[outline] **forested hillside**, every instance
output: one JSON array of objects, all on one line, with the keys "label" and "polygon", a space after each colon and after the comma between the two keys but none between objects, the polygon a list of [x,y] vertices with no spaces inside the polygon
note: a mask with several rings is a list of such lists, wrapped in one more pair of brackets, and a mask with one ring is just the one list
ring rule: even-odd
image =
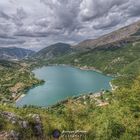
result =
[{"label": "forested hillside", "polygon": [[80,67],[94,68],[103,72],[104,73],[113,75],[117,75],[117,80],[113,81],[116,82],[114,83],[120,86],[128,85],[128,87],[130,82],[130,85],[132,81],[140,72],[140,53],[139,55],[140,49],[140,43],[138,42],[134,42],[136,43],[129,44],[121,48],[114,49],[100,50],[95,50],[78,53],[63,56],[49,62],[51,63],[64,64],[68,64]]},{"label": "forested hillside", "polygon": [[0,60],[0,102],[3,103],[9,103],[9,102],[13,103],[20,95],[24,93],[24,91],[30,88],[34,85],[41,84],[39,83],[43,82],[35,78],[33,74],[31,73],[30,69],[27,64],[23,63],[15,62],[4,60]]}]

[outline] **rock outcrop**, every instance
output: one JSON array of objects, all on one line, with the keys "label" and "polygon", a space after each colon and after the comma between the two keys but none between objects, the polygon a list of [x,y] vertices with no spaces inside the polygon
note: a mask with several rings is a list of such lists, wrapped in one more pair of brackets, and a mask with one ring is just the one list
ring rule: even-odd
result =
[{"label": "rock outcrop", "polygon": [[[22,135],[25,134],[21,132],[24,132],[28,131],[28,129],[32,130],[33,135],[39,139],[43,138],[43,128],[40,116],[37,114],[31,114],[27,116],[28,119],[27,120],[22,118],[22,117],[15,114],[11,112],[9,112],[3,111],[5,112],[0,112],[0,116],[13,125],[17,126],[18,127],[20,131],[19,132],[15,130],[4,131],[0,132],[0,140],[2,139],[3,140],[22,140],[24,136]],[[32,120],[31,122],[29,121]]]}]

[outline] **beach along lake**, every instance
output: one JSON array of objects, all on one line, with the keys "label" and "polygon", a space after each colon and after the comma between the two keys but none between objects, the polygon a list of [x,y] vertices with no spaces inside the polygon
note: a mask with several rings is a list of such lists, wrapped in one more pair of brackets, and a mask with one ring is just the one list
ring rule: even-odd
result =
[{"label": "beach along lake", "polygon": [[95,71],[87,70],[80,70],[80,69],[68,66],[47,66],[45,67],[44,67],[33,70],[33,72],[38,79],[41,79],[45,81],[45,83],[41,85],[35,87],[28,90],[25,96],[17,101],[16,104],[18,106],[30,105],[47,107],[48,106],[53,105],[60,101],[67,99],[69,97],[76,96],[92,92],[97,92],[103,90],[107,90],[111,89],[109,83],[113,78],[113,77],[102,74]]}]

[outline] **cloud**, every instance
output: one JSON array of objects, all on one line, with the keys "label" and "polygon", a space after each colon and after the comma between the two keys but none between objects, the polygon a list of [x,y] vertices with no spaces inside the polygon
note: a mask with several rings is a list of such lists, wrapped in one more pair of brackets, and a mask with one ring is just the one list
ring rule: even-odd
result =
[{"label": "cloud", "polygon": [[82,27],[81,26],[78,17],[79,19],[79,13],[80,9],[79,4],[81,1],[82,0],[76,0],[78,1],[72,0],[67,1],[69,0],[54,0],[50,2],[46,1],[47,0],[42,0],[42,2],[46,4],[46,6],[50,11],[50,13],[48,14],[50,22],[51,22],[50,27],[57,29],[66,30],[69,32],[71,32],[78,28]]},{"label": "cloud", "polygon": [[10,18],[7,14],[2,11],[0,11],[0,18],[2,18],[6,20],[9,20]]},{"label": "cloud", "polygon": [[102,29],[107,30],[108,30],[108,29],[113,27],[121,23],[122,21],[123,23],[123,19],[121,17],[121,13],[109,13],[108,15],[101,18],[100,18],[94,22],[93,27],[94,29],[99,30],[104,30]]},{"label": "cloud", "polygon": [[19,27],[23,26],[24,23],[23,22],[24,19],[27,18],[27,14],[24,10],[23,8],[17,8],[16,11],[16,13],[12,15],[12,18],[11,18],[13,22],[14,22],[17,27],[19,26]]},{"label": "cloud", "polygon": [[25,41],[23,40],[18,40],[10,38],[0,38],[0,42],[2,46],[9,45],[19,45],[25,43]]},{"label": "cloud", "polygon": [[130,0],[114,0],[116,1],[112,0],[97,0],[99,1],[95,0],[83,0],[80,6],[81,8],[81,17],[83,21],[92,20],[96,18],[104,17],[104,16],[108,15],[111,11],[112,8],[116,6],[119,7],[119,6],[124,4],[128,2]]},{"label": "cloud", "polygon": [[132,0],[131,0],[129,4],[128,9],[126,11],[126,15],[128,12],[128,16],[133,17],[135,17],[140,16],[140,1],[135,2]]},{"label": "cloud", "polygon": [[140,19],[140,1],[132,0],[5,0],[0,2],[0,46],[6,45],[4,46],[14,45],[20,47],[35,49],[39,49],[51,44],[61,41],[71,43],[77,43],[86,39],[93,38],[97,38],[97,37],[134,22],[135,21]]}]

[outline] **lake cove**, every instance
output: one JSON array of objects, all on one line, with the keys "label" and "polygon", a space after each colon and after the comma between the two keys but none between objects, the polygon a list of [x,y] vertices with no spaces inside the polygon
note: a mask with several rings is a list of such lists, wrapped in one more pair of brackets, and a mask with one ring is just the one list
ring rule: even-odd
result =
[{"label": "lake cove", "polygon": [[40,85],[29,90],[25,96],[17,101],[16,104],[18,106],[30,105],[48,107],[46,106],[52,105],[69,97],[76,96],[87,93],[93,92],[97,92],[103,89],[107,90],[111,88],[109,84],[109,83],[113,78],[97,72],[95,71],[84,70],[80,70],[80,69],[68,66],[48,66],[37,69],[36,68],[33,72],[38,79],[42,79],[46,82],[42,85]]}]

